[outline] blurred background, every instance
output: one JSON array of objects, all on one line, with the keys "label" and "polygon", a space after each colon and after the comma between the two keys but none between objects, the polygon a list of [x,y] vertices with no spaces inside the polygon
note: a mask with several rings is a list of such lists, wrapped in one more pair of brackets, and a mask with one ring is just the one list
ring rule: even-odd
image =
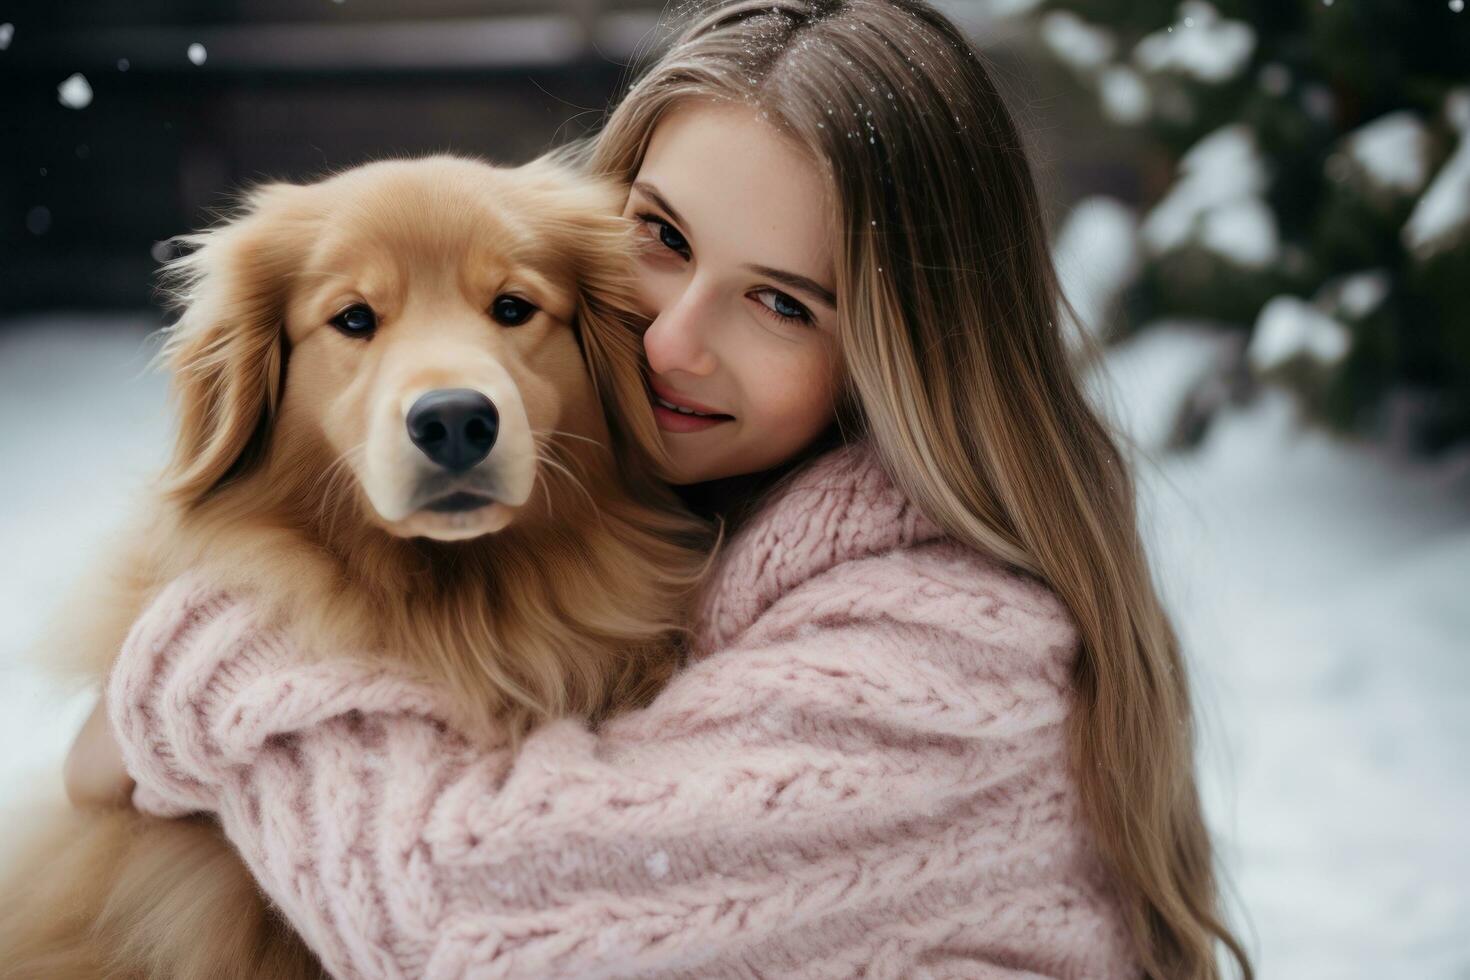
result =
[{"label": "blurred background", "polygon": [[[1470,13],[1456,0],[948,0],[939,4],[977,41],[1026,134],[1051,219],[1056,258],[1083,328],[1107,342],[1107,361],[1087,375],[1088,390],[1134,446],[1143,523],[1158,577],[1191,663],[1200,721],[1202,786],[1235,918],[1264,978],[1470,978],[1470,849],[1462,838],[1470,794],[1470,286]],[[164,319],[152,289],[171,236],[207,225],[242,185],[266,178],[303,180],[381,156],[453,150],[513,164],[598,125],[608,101],[667,39],[669,18],[691,7],[625,0],[233,0],[84,0],[0,5],[0,654],[0,806],[40,786],[60,795],[60,760],[96,695],[62,689],[29,662],[47,619],[163,461],[171,428],[163,377],[145,370]]]}]

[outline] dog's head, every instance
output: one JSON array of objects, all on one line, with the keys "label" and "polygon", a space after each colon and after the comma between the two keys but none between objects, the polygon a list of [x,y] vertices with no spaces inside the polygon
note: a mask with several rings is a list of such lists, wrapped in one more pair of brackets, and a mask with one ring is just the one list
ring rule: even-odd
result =
[{"label": "dog's head", "polygon": [[219,227],[181,239],[194,249],[166,269],[182,316],[169,330],[161,355],[172,371],[180,418],[179,439],[166,475],[166,492],[187,508],[269,465],[302,467],[345,466],[371,520],[395,536],[461,540],[500,530],[529,502],[553,435],[605,444],[624,470],[632,458],[656,474],[664,464],[641,373],[640,321],[628,263],[633,246],[615,186],[588,180],[545,158],[519,168],[499,168],[456,156],[369,163],[310,185],[270,183],[250,191],[239,214]]}]

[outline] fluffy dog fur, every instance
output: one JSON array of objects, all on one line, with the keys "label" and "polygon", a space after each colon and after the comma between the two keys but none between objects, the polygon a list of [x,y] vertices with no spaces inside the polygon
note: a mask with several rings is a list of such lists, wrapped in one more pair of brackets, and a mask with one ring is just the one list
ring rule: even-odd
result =
[{"label": "fluffy dog fur", "polygon": [[[368,164],[311,185],[267,184],[250,192],[240,213],[209,231],[183,238],[194,250],[164,270],[181,312],[159,354],[172,372],[180,430],[159,493],[107,566],[64,609],[39,656],[101,678],[138,613],[161,586],[186,569],[203,569],[222,585],[254,594],[266,619],[289,623],[305,655],[392,655],[446,686],[467,733],[509,723],[518,737],[546,719],[573,713],[597,720],[650,699],[677,665],[687,631],[681,625],[715,542],[658,478],[664,462],[644,386],[630,262],[633,245],[614,187],[580,177],[548,157],[514,170],[443,156]],[[54,808],[7,833],[27,841],[0,894],[0,973],[7,977],[285,978],[322,975],[315,958],[269,907],[212,819],[156,820],[128,810]],[[468,387],[487,394],[499,409],[499,437],[486,461],[453,478],[431,464],[406,435],[405,414],[421,392]],[[463,485],[494,494],[498,502],[470,512],[439,514],[420,508],[425,498]],[[379,315],[376,333],[366,340],[331,325],[335,314],[352,302],[366,302]],[[508,293],[538,308],[520,325],[504,325],[488,312]]]}]

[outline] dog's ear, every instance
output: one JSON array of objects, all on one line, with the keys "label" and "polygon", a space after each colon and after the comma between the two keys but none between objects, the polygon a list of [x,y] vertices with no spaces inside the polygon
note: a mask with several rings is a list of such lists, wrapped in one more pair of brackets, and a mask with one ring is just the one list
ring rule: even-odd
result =
[{"label": "dog's ear", "polygon": [[659,435],[645,386],[642,336],[649,318],[638,309],[636,269],[636,226],[620,215],[628,192],[612,180],[585,176],[550,155],[524,166],[544,182],[549,206],[538,214],[543,229],[552,229],[575,264],[577,284],[576,329],[589,372],[605,414],[621,466],[667,481],[673,468]]},{"label": "dog's ear", "polygon": [[174,239],[192,250],[165,265],[162,285],[171,304],[181,311],[177,320],[165,329],[164,342],[155,359],[169,369],[179,426],[173,455],[163,474],[163,493],[185,507],[202,502],[216,487],[250,469],[262,455],[283,386],[286,357],[284,314],[293,272],[303,252],[299,222],[292,219],[292,204],[300,186],[271,182],[248,191],[236,216],[206,231]]}]

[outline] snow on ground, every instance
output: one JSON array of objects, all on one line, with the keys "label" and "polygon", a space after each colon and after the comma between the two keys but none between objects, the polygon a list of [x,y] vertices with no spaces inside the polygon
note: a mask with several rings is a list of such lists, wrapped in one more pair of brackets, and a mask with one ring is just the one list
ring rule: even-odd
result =
[{"label": "snow on ground", "polygon": [[[1390,458],[1375,449],[1343,444],[1298,426],[1289,397],[1278,394],[1221,418],[1194,454],[1140,462],[1141,507],[1156,568],[1192,666],[1202,734],[1202,793],[1262,978],[1465,980],[1470,972],[1470,853],[1461,836],[1470,790],[1463,760],[1470,749],[1470,459],[1430,466]],[[163,461],[168,430],[162,379],[139,374],[154,347],[145,341],[148,319],[58,315],[0,323],[0,504],[0,809],[42,782],[60,793],[60,760],[92,699],[63,692],[20,661],[58,596],[88,561],[99,535],[119,522],[150,471]],[[1120,414],[1140,436],[1164,431],[1157,419],[1182,393],[1175,379],[1218,351],[1189,330],[1142,334],[1111,356],[1111,383]]]},{"label": "snow on ground", "polygon": [[[1218,420],[1197,452],[1140,464],[1141,512],[1159,581],[1190,661],[1202,731],[1202,793],[1245,917],[1246,934],[1266,978],[1402,978],[1464,980],[1470,971],[1470,854],[1462,834],[1470,791],[1470,604],[1470,457],[1425,467],[1302,428],[1289,395],[1276,393]],[[1112,354],[1110,371],[1120,402],[1165,407],[1157,391],[1195,360],[1215,356],[1213,348],[1187,333],[1142,334]]]},{"label": "snow on ground", "polygon": [[0,810],[35,791],[61,794],[60,763],[73,735],[95,699],[89,691],[76,694],[33,669],[24,656],[45,657],[37,645],[46,620],[84,569],[101,536],[118,527],[129,512],[129,500],[163,461],[169,429],[163,379],[144,370],[157,344],[147,340],[152,322],[147,317],[61,316],[0,322],[0,456],[4,469],[0,485],[0,706]]}]

